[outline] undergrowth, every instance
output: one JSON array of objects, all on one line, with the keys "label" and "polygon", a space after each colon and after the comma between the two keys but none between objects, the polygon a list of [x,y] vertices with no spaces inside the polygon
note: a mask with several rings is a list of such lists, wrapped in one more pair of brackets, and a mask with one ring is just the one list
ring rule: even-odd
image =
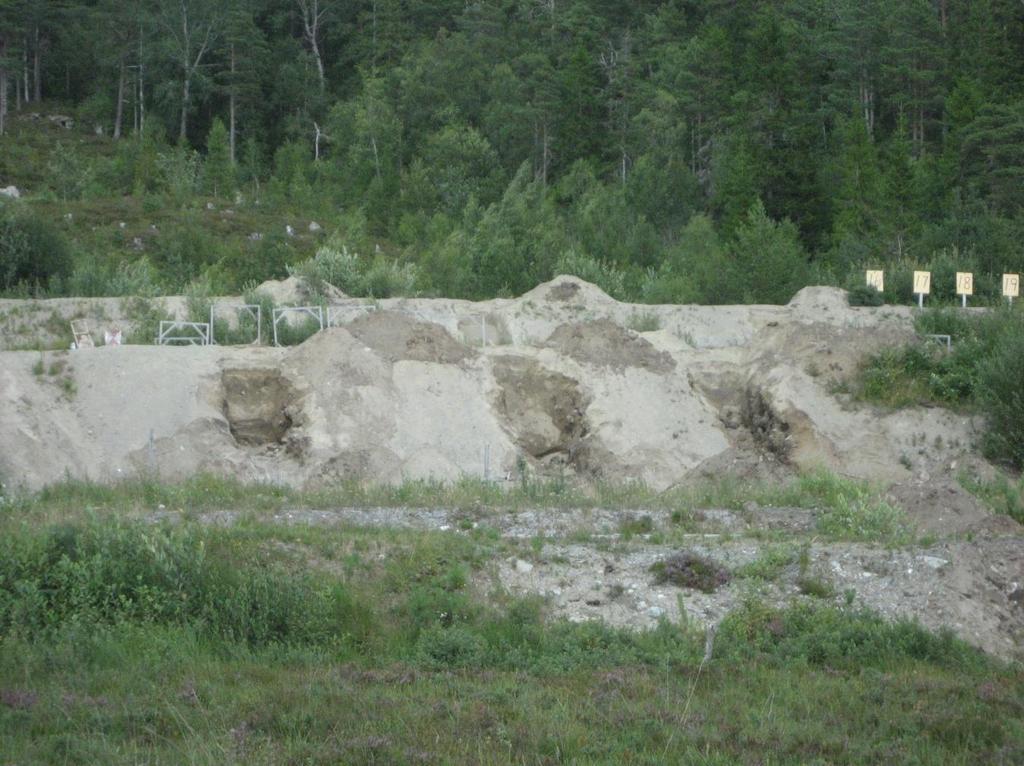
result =
[{"label": "undergrowth", "polygon": [[[0,722],[4,758],[19,763],[489,763],[554,762],[727,763],[769,759],[774,763],[1013,762],[1024,750],[1021,676],[946,633],[935,635],[910,622],[888,622],[871,613],[807,602],[779,610],[751,600],[721,623],[708,664],[702,631],[663,621],[651,630],[630,631],[550,619],[543,601],[495,594],[485,602],[471,584],[476,570],[494,554],[463,535],[388,530],[296,529],[248,524],[221,530],[185,523],[175,526],[94,517],[55,525],[7,517],[0,538]],[[317,563],[290,553],[307,548]]]},{"label": "undergrowth", "polygon": [[[1021,311],[1002,308],[982,313],[970,313],[956,309],[929,310],[918,314],[915,324],[922,341],[901,348],[885,349],[869,357],[862,366],[854,392],[861,400],[893,408],[924,405],[938,405],[969,413],[978,412],[986,417],[989,426],[982,444],[989,457],[1017,468],[1024,467],[1024,315]],[[953,347],[948,351],[943,343],[927,339],[931,335],[949,335]]]}]

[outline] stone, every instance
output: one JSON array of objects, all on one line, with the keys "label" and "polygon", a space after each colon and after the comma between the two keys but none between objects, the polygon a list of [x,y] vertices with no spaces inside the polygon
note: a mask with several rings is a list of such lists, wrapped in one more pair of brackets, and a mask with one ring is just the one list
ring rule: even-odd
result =
[{"label": "stone", "polygon": [[647,611],[648,615],[653,618],[660,618],[665,614],[665,610],[661,607],[657,606],[651,606]]},{"label": "stone", "polygon": [[927,555],[919,556],[919,560],[927,566],[936,571],[948,565],[949,561],[938,557]]},{"label": "stone", "polygon": [[514,565],[515,570],[520,573],[524,574],[532,572],[534,565],[528,562],[521,559],[516,559]]},{"label": "stone", "polygon": [[316,233],[322,231],[322,226],[315,221],[311,221],[307,229],[312,233]]},{"label": "stone", "polygon": [[21,196],[19,189],[15,186],[11,185],[4,188],[0,188],[0,196],[5,196],[10,198],[17,199]]}]

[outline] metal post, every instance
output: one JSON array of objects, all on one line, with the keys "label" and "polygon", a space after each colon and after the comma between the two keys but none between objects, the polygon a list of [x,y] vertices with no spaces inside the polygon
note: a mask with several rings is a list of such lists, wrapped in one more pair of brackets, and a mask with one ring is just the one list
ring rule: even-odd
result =
[{"label": "metal post", "polygon": [[965,293],[961,295],[962,299],[962,308],[966,308],[967,306],[967,294]]},{"label": "metal post", "polygon": [[923,309],[924,295],[923,293],[919,293],[918,296],[918,305],[920,309]]}]

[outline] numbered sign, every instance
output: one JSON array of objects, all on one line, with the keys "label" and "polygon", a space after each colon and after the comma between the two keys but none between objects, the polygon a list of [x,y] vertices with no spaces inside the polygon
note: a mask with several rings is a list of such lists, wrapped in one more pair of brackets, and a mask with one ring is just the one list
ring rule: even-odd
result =
[{"label": "numbered sign", "polygon": [[866,281],[867,285],[875,288],[879,292],[884,292],[884,273],[880,270],[866,270]]},{"label": "numbered sign", "polygon": [[968,272],[957,272],[956,277],[956,295],[968,296],[973,295],[973,274]]},{"label": "numbered sign", "polygon": [[915,271],[913,278],[913,292],[918,295],[925,295],[930,294],[930,284],[931,274],[927,271]]},{"label": "numbered sign", "polygon": [[1002,292],[1003,296],[1009,298],[1015,298],[1019,297],[1020,287],[1020,274],[1003,274]]}]

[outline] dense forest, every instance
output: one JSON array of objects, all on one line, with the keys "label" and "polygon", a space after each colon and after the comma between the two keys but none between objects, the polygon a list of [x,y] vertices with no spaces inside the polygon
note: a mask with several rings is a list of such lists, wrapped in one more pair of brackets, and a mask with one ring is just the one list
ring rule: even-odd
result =
[{"label": "dense forest", "polygon": [[[0,0],[0,141],[0,187],[16,178],[35,181],[21,202],[0,209],[0,287],[86,293],[131,289],[139,279],[173,291],[201,278],[223,292],[275,275],[313,255],[350,292],[384,295],[403,291],[476,298],[521,292],[559,272],[579,273],[617,297],[654,302],[780,302],[811,281],[851,286],[862,281],[864,268],[886,268],[890,301],[909,299],[912,268],[930,268],[940,298],[953,292],[953,270],[974,270],[978,293],[994,296],[1000,274],[1024,268],[1024,4],[1019,0],[476,0]],[[116,236],[77,236],[60,222],[71,215],[99,215],[113,206],[110,221],[171,211],[159,238],[131,247]],[[301,238],[275,224],[273,236],[230,238],[204,232],[204,215],[230,207],[232,214],[296,221]],[[76,118],[74,134],[33,143],[40,103]],[[314,219],[324,231],[310,237],[304,226]]]}]

